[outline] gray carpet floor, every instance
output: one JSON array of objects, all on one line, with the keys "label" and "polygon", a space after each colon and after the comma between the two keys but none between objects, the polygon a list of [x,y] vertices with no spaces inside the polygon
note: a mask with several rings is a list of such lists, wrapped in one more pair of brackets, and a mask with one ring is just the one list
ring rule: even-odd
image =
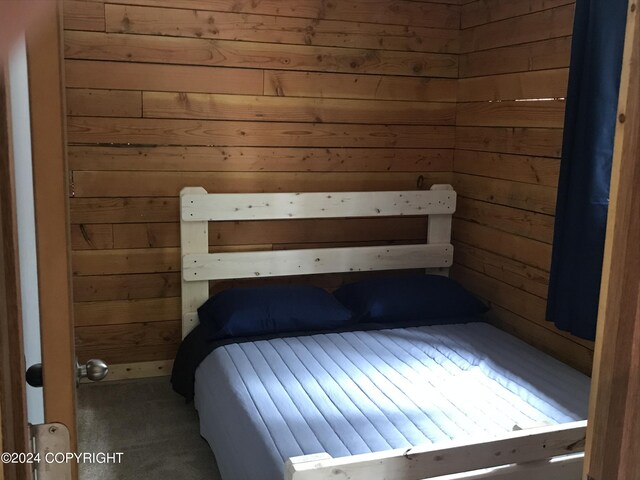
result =
[{"label": "gray carpet floor", "polygon": [[160,479],[221,480],[214,457],[207,443],[200,435],[197,415],[192,404],[185,404],[184,399],[172,391],[168,377],[84,384],[78,388],[78,451],[83,452],[122,452],[122,464],[80,464],[80,480],[119,480]]}]

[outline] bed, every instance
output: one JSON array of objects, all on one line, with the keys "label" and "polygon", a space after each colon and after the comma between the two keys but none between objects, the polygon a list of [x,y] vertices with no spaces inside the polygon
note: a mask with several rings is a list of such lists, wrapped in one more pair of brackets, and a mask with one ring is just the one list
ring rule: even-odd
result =
[{"label": "bed", "polygon": [[[451,216],[455,209],[455,191],[443,184],[428,191],[289,194],[209,194],[201,188],[186,188],[181,194],[181,224],[183,271],[183,331],[185,338],[176,359],[172,380],[177,391],[193,399],[200,418],[201,433],[214,451],[224,480],[263,479],[395,478],[513,478],[580,479],[587,411],[589,378],[472,315],[430,327],[415,321],[404,324],[361,324],[312,332],[293,332],[282,335],[251,336],[213,341],[205,340],[195,311],[209,296],[208,280],[352,271],[422,268],[445,276],[454,256],[450,242]],[[208,253],[208,221],[289,218],[354,217],[360,216],[429,215],[426,244],[265,252]]]}]

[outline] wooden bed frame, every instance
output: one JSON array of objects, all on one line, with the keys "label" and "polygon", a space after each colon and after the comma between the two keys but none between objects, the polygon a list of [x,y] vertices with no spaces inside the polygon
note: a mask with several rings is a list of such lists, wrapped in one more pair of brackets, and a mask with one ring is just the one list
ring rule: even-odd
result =
[{"label": "wooden bed frame", "polygon": [[[186,187],[181,192],[182,324],[183,339],[197,324],[197,308],[209,298],[209,281],[213,280],[419,268],[446,275],[453,261],[453,247],[450,242],[452,217],[456,206],[456,194],[450,185],[435,185],[427,191],[233,194],[208,194],[202,187]],[[289,458],[285,466],[285,480],[326,480],[331,479],[368,480],[372,479],[401,480],[431,479],[436,480],[472,479],[521,480],[577,480],[581,479],[587,421],[516,431],[485,442],[447,443],[336,458],[324,453]],[[247,252],[209,253],[208,221],[223,221],[402,216],[428,216],[426,243],[415,245],[379,246]]]}]

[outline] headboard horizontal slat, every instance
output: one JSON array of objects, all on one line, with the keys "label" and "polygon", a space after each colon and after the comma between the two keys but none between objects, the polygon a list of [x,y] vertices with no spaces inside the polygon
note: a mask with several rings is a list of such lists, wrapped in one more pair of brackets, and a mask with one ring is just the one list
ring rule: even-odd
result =
[{"label": "headboard horizontal slat", "polygon": [[189,194],[181,196],[181,217],[183,221],[224,221],[321,218],[350,217],[401,216],[441,214],[452,214],[455,208],[456,194],[453,190],[430,190],[426,191],[354,192],[306,193],[229,194],[209,194],[205,195]]},{"label": "headboard horizontal slat", "polygon": [[190,254],[183,257],[183,279],[187,281],[216,280],[227,279],[317,274],[366,271],[440,267],[447,268],[451,266],[453,255],[453,248],[448,244],[420,244],[412,245],[357,247],[310,249],[272,251],[234,252],[207,254]]}]

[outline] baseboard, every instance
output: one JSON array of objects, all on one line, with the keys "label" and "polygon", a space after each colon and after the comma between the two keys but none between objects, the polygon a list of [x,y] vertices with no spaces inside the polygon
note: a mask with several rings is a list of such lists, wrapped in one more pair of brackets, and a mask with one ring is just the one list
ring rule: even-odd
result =
[{"label": "baseboard", "polygon": [[[125,364],[115,364],[109,365],[109,373],[102,382],[141,378],[147,378],[170,375],[173,363],[173,360],[161,360],[157,361],[141,362]],[[86,379],[82,379],[80,383],[92,383]]]}]

